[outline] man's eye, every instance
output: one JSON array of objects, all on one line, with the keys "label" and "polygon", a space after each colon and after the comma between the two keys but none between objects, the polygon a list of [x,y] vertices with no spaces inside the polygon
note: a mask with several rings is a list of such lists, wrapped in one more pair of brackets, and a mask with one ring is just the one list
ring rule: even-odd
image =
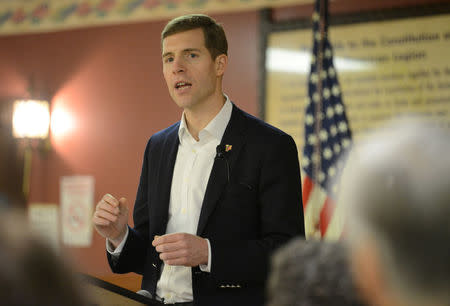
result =
[{"label": "man's eye", "polygon": [[198,57],[198,55],[193,53],[191,53],[189,54],[190,58],[194,58]]},{"label": "man's eye", "polygon": [[167,63],[173,62],[173,58],[171,57],[166,57],[165,59],[164,57],[164,62]]}]

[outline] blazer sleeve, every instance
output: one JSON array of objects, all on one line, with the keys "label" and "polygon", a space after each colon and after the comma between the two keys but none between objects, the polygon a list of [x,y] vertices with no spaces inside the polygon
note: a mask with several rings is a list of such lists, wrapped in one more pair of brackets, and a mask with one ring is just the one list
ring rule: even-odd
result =
[{"label": "blazer sleeve", "polygon": [[134,224],[133,228],[129,227],[129,234],[119,258],[113,258],[107,251],[107,256],[110,267],[114,273],[123,273],[134,272],[142,275],[144,271],[149,241],[149,228],[148,224],[149,220],[148,211],[148,175],[149,167],[148,163],[151,144],[151,138],[146,147],[143,160],[143,164],[133,214]]},{"label": "blazer sleeve", "polygon": [[259,213],[259,237],[251,240],[238,239],[226,240],[211,240],[212,258],[211,275],[218,284],[224,283],[241,285],[255,282],[259,283],[264,282],[268,273],[270,255],[274,250],[295,236],[304,236],[305,232],[301,194],[301,182],[297,148],[293,138],[283,132],[270,139],[265,139],[271,143],[266,143],[247,150],[247,154],[253,155],[246,164],[250,164],[252,160],[258,161],[259,180],[255,199],[256,203],[250,203],[256,206]]}]

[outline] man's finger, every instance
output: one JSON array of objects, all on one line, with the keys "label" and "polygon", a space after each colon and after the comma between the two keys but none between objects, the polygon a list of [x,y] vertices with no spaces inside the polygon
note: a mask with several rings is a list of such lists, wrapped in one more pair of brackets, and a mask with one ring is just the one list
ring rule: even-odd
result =
[{"label": "man's finger", "polygon": [[107,203],[108,203],[114,207],[120,206],[119,205],[119,201],[114,197],[110,194],[105,194],[102,199],[103,200]]},{"label": "man's finger", "polygon": [[119,208],[117,207],[115,207],[108,203],[104,201],[100,201],[97,206],[96,208],[97,212],[99,210],[104,210],[117,215],[119,212]]},{"label": "man's finger", "polygon": [[188,258],[188,254],[187,250],[179,250],[171,252],[166,252],[162,253],[159,255],[160,259],[164,261],[177,259],[184,258]]},{"label": "man's finger", "polygon": [[95,216],[94,215],[93,220],[94,225],[99,226],[109,226],[111,222],[103,218],[102,218]]},{"label": "man's finger", "polygon": [[186,234],[184,233],[171,233],[173,234],[168,234],[161,236],[155,236],[155,238],[152,243],[153,246],[155,246],[166,243],[173,243],[182,240],[186,237]]},{"label": "man's finger", "polygon": [[156,251],[160,253],[163,252],[173,252],[181,249],[182,248],[178,242],[174,242],[172,243],[168,243],[158,244],[156,247]]},{"label": "man's finger", "polygon": [[163,262],[167,265],[174,266],[193,266],[189,261],[188,259],[184,257],[179,257],[181,258],[178,258],[166,260]]},{"label": "man's finger", "polygon": [[121,208],[127,208],[127,199],[123,197],[118,201],[118,206]]},{"label": "man's finger", "polygon": [[152,240],[152,245],[156,247],[157,246],[168,242],[165,237],[166,236],[157,236],[155,235],[153,242]]},{"label": "man's finger", "polygon": [[117,222],[116,221],[118,217],[116,216],[118,215],[112,214],[104,210],[99,210],[95,212],[94,216],[99,217],[97,218],[102,218],[109,221],[113,222]]},{"label": "man's finger", "polygon": [[169,260],[165,262],[166,265],[173,266],[190,266],[186,263],[188,262],[184,259],[175,259],[173,260]]}]

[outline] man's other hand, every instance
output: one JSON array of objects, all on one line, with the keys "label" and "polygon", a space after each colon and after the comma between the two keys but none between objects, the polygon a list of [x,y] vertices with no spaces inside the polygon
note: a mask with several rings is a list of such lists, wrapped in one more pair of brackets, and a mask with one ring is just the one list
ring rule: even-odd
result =
[{"label": "man's other hand", "polygon": [[208,243],[206,239],[187,233],[175,233],[173,234],[169,234],[162,236],[156,236],[152,243],[152,244],[160,254],[160,259],[164,261],[164,264],[176,266],[186,266],[191,267],[208,264]]}]

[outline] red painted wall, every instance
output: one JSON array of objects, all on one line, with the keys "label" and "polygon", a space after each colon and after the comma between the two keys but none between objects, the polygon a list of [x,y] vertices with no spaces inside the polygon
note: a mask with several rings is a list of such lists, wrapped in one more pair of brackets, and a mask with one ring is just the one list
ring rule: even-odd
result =
[{"label": "red painted wall", "polygon": [[[52,111],[65,111],[73,122],[73,128],[62,135],[52,134],[52,149],[46,157],[34,155],[31,180],[30,202],[59,203],[59,177],[67,175],[94,175],[96,182],[95,201],[107,192],[128,198],[131,210],[133,205],[139,177],[143,153],[148,138],[154,133],[179,120],[182,113],[169,97],[162,73],[160,50],[160,33],[166,21],[92,28],[51,33],[0,37],[0,101],[25,96],[30,78],[35,80],[35,94],[42,93],[50,97]],[[224,26],[229,40],[229,64],[224,81],[224,89],[238,106],[253,114],[258,114],[259,44],[259,19],[257,11],[215,16]],[[68,250],[82,271],[98,275],[110,273],[105,256],[105,241],[95,233],[92,247]]]}]

